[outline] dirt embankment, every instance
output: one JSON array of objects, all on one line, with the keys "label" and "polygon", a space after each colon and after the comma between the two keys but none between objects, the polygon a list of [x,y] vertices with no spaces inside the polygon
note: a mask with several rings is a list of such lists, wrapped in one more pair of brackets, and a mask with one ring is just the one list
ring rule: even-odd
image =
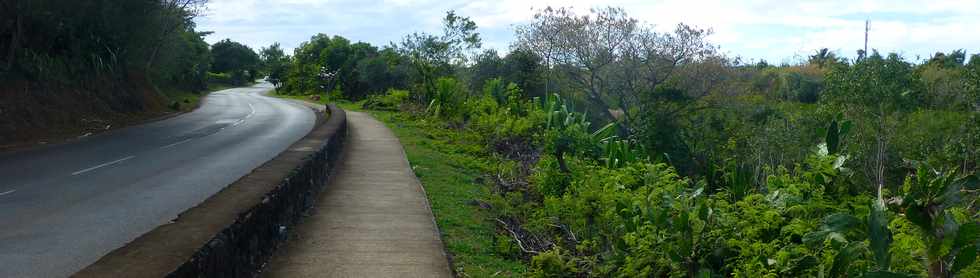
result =
[{"label": "dirt embankment", "polygon": [[5,151],[61,142],[144,121],[171,113],[166,105],[167,101],[146,78],[138,74],[130,74],[126,79],[108,78],[97,79],[70,86],[61,84],[43,83],[18,80],[0,82],[0,151]]}]

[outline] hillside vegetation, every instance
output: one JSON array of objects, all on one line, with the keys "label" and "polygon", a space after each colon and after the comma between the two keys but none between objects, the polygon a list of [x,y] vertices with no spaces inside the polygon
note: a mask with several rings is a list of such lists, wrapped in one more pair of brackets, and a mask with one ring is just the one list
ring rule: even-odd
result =
[{"label": "hillside vegetation", "polygon": [[[461,275],[518,275],[538,277],[980,277],[977,166],[980,159],[980,56],[956,49],[916,63],[898,55],[860,52],[852,60],[820,48],[803,63],[776,66],[762,62],[749,64],[722,54],[707,39],[712,31],[680,23],[673,32],[657,32],[617,8],[600,9],[582,16],[564,8],[540,10],[531,23],[518,27],[514,47],[503,57],[493,50],[478,52],[480,40],[475,23],[450,11],[444,19],[444,34],[413,33],[392,46],[380,48],[335,36],[315,35],[284,60],[277,83],[280,94],[317,95],[334,100],[355,100],[390,124],[408,145],[409,155],[430,194],[436,216]],[[520,268],[500,260],[523,263]]]},{"label": "hillside vegetation", "polygon": [[[199,15],[206,0],[68,1],[45,0],[15,0],[0,2],[0,120],[0,148],[12,145],[62,139],[137,122],[178,110],[186,110],[194,106],[200,94],[207,91],[211,82],[240,85],[249,80],[241,76],[256,77],[259,59],[255,52],[244,46],[227,40],[214,45],[217,55],[203,39],[209,33],[196,31],[193,18]],[[209,74],[213,66],[217,73]]]}]

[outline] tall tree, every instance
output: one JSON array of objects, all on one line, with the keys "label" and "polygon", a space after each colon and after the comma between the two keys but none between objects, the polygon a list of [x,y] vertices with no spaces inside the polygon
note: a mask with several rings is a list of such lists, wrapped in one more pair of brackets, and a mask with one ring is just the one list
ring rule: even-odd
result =
[{"label": "tall tree", "polygon": [[833,65],[842,63],[843,59],[839,57],[833,52],[826,48],[822,48],[818,50],[813,54],[809,56],[808,63],[816,65],[819,67],[827,67]]},{"label": "tall tree", "polygon": [[861,148],[859,158],[865,168],[866,177],[879,191],[885,186],[888,178],[886,170],[893,168],[895,161],[892,143],[898,126],[905,114],[900,112],[909,110],[914,95],[912,83],[914,79],[912,65],[896,54],[891,54],[886,58],[873,50],[870,56],[858,60],[854,65],[832,69],[827,79],[826,101],[846,112],[848,117],[861,120],[859,135],[868,145]]},{"label": "tall tree", "polygon": [[[537,12],[532,23],[518,27],[517,47],[529,50],[543,57],[546,63],[550,62],[573,83],[575,88],[584,91],[590,101],[610,120],[620,120],[630,134],[632,120],[639,111],[635,109],[643,94],[651,94],[657,86],[669,80],[679,68],[704,62],[720,61],[715,47],[705,39],[712,31],[679,24],[673,33],[665,34],[655,32],[652,28],[627,15],[625,11],[619,8],[592,9],[588,15],[578,15],[568,8],[548,8]],[[694,78],[696,82],[688,82],[692,94],[703,95],[716,83],[714,77],[692,70],[687,78]]]},{"label": "tall tree", "polygon": [[260,60],[258,55],[249,47],[240,43],[225,39],[212,45],[213,64],[212,69],[217,72],[227,73],[231,74],[236,83],[240,84],[254,80],[257,76],[257,72]]},{"label": "tall tree", "polygon": [[459,16],[453,11],[448,11],[443,20],[443,34],[439,36],[426,33],[413,33],[405,37],[397,49],[403,55],[408,57],[416,71],[422,85],[425,99],[435,91],[435,79],[441,74],[447,73],[449,67],[454,64],[462,64],[466,59],[467,51],[480,48],[481,40],[475,23],[468,17]]},{"label": "tall tree", "polygon": [[553,59],[562,71],[573,81],[577,88],[586,92],[588,99],[612,119],[616,118],[611,109],[617,107],[605,98],[610,75],[608,69],[618,58],[628,41],[636,35],[638,21],[630,17],[620,8],[593,9],[590,14],[578,16],[569,8],[553,8],[549,7],[535,14],[533,23],[518,30],[518,45],[548,56]]},{"label": "tall tree", "polygon": [[277,42],[269,46],[261,48],[259,53],[264,69],[268,76],[268,81],[274,85],[277,88],[281,87],[289,61],[289,57],[285,55],[279,43]]},{"label": "tall tree", "polygon": [[166,47],[168,42],[172,41],[172,35],[183,30],[188,26],[194,26],[193,18],[199,15],[203,12],[207,0],[163,0],[159,2],[162,7],[149,14],[155,18],[156,24],[152,25],[152,31],[156,33],[156,38],[150,41],[150,45],[151,49],[146,59],[144,70],[149,71],[160,54],[160,49]]},{"label": "tall tree", "polygon": [[545,68],[542,64],[543,60],[539,55],[525,49],[514,49],[503,58],[500,71],[505,81],[509,83],[516,83],[528,96],[535,97],[542,97],[546,96],[545,85]]},{"label": "tall tree", "polygon": [[502,73],[503,61],[495,49],[488,49],[474,57],[473,65],[469,67],[469,83],[471,91],[478,91],[487,80],[500,77]]}]

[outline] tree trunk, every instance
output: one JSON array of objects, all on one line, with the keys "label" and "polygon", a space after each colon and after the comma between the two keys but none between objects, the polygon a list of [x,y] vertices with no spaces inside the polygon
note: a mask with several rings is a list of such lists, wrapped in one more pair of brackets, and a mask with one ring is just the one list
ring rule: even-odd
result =
[{"label": "tree trunk", "polygon": [[601,88],[596,87],[600,85],[595,84],[600,81],[595,70],[590,70],[590,76],[588,81],[589,93],[590,98],[597,104],[601,106],[599,109],[602,109],[604,114],[613,122],[617,121],[615,114],[611,111],[611,107],[602,99],[601,92]]},{"label": "tree trunk", "polygon": [[946,278],[947,276],[944,270],[943,264],[941,260],[937,259],[936,261],[930,262],[928,270],[928,276],[931,278]]},{"label": "tree trunk", "polygon": [[11,40],[8,51],[7,58],[7,62],[6,69],[10,71],[13,67],[15,62],[17,50],[19,47],[19,43],[22,31],[22,21],[23,16],[19,13],[18,13],[15,20],[15,29],[11,36]]},{"label": "tree trunk", "polygon": [[698,267],[697,263],[695,262],[691,259],[687,259],[686,266],[687,264],[687,269],[688,277],[697,277]]},{"label": "tree trunk", "polygon": [[571,172],[569,168],[568,167],[563,155],[565,153],[565,149],[564,145],[559,145],[561,146],[557,146],[555,156],[558,163],[560,172],[564,173],[565,174],[570,174]]},{"label": "tree trunk", "polygon": [[144,69],[144,73],[148,76],[151,68],[156,56],[157,56],[160,49],[162,43],[157,43],[154,47],[148,59]]}]

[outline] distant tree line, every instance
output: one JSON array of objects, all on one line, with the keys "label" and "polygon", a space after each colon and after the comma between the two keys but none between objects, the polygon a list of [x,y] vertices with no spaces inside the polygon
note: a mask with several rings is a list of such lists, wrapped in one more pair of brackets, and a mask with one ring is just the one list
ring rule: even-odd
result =
[{"label": "distant tree line", "polygon": [[242,85],[256,80],[261,74],[262,69],[260,56],[253,50],[247,46],[229,39],[225,39],[217,42],[211,46],[211,54],[213,58],[212,71],[216,73],[209,76],[216,82],[227,83],[231,85]]},{"label": "distant tree line", "polygon": [[389,87],[405,87],[411,74],[410,66],[404,58],[389,47],[380,49],[367,43],[351,43],[348,39],[338,36],[331,37],[323,34],[318,34],[296,48],[291,56],[282,56],[276,44],[265,50],[267,60],[271,78],[282,92],[293,94],[317,94],[321,92],[333,93],[338,96],[342,95],[351,99],[362,99],[370,93],[378,93]]},{"label": "distant tree line", "polygon": [[[410,34],[401,43],[379,48],[363,42],[352,43],[344,37],[317,34],[294,50],[294,54],[290,56],[283,54],[278,44],[263,49],[263,59],[271,80],[280,88],[281,93],[292,94],[315,94],[332,91],[336,96],[357,100],[372,95],[384,93],[388,88],[407,89],[411,88],[422,93],[417,97],[423,102],[435,89],[435,82],[438,77],[453,76],[468,80],[474,90],[478,89],[484,82],[498,77],[507,82],[514,82],[532,95],[543,96],[545,87],[544,72],[540,57],[536,54],[522,49],[515,50],[502,57],[494,50],[488,50],[470,59],[466,54],[479,46],[479,38],[475,33],[475,25],[468,19],[451,12],[443,19],[447,26],[441,36],[422,33]],[[463,66],[468,62],[474,62],[473,66]]]}]

